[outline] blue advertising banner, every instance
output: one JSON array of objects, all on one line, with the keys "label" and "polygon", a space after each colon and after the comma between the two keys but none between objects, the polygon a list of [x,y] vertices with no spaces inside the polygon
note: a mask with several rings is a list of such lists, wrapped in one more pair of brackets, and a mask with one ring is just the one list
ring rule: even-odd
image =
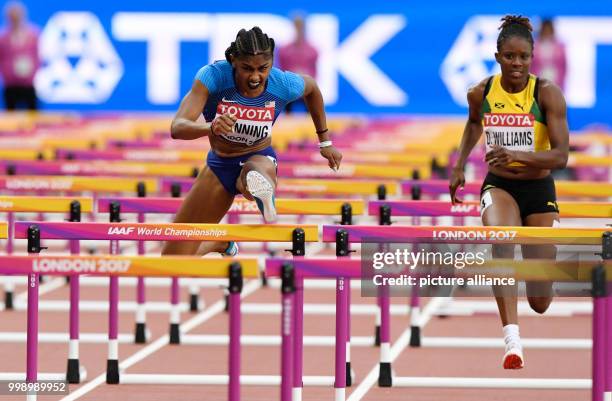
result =
[{"label": "blue advertising banner", "polygon": [[187,0],[164,2],[106,0],[101,2],[56,0],[52,2],[35,1],[28,4],[30,20],[41,28],[40,49],[43,65],[36,77],[36,87],[45,109],[173,111],[191,86],[194,75],[201,66],[215,59],[222,59],[225,50],[239,29],[258,25],[282,47],[295,37],[290,15],[298,10],[304,13],[307,37],[319,53],[317,78],[330,112],[361,113],[466,114],[465,93],[470,85],[497,71],[494,55],[500,16],[509,13],[529,16],[537,28],[541,17],[553,17],[558,37],[565,43],[567,55],[567,76],[564,89],[569,109],[570,124],[575,130],[594,123],[612,124],[612,7],[612,3],[593,0],[574,2],[547,0],[527,3],[438,1],[434,3],[420,2],[303,1],[217,2],[198,2]]}]

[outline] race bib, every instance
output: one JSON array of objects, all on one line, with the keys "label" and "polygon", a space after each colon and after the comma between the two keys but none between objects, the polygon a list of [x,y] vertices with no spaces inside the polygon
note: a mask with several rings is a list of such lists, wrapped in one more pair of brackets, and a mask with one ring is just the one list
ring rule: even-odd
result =
[{"label": "race bib", "polygon": [[493,145],[497,145],[510,150],[523,151],[531,152],[535,151],[535,118],[533,114],[520,114],[484,113],[484,127],[486,150],[487,152],[491,150]]},{"label": "race bib", "polygon": [[245,144],[249,146],[266,138],[271,136],[275,110],[275,102],[267,102],[264,107],[255,107],[243,105],[223,99],[217,106],[217,113],[215,118],[227,113],[234,115],[237,119],[231,134],[222,134],[221,137],[231,142]]}]

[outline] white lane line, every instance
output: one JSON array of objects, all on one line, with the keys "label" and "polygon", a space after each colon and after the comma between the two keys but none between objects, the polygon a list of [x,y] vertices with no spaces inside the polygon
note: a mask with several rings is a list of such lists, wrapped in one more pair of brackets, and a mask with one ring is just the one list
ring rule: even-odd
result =
[{"label": "white lane line", "polygon": [[[360,384],[351,393],[346,401],[359,401],[365,396],[372,386],[378,382],[379,366],[378,361],[376,364]],[[422,309],[421,318],[419,322],[419,327],[423,328],[428,321],[435,315],[437,309],[446,302],[445,298],[440,297],[434,298]],[[409,326],[400,336],[390,349],[390,362],[394,361],[409,344],[411,328]]]},{"label": "white lane line", "polygon": [[[179,328],[181,333],[185,333],[224,311],[226,301],[222,299],[213,304],[208,308],[191,319],[181,324]],[[169,336],[165,334],[154,342],[143,348],[119,364],[120,371],[123,371],[157,351],[169,343]],[[91,391],[106,381],[106,371],[94,379],[76,390],[66,397],[63,398],[59,401],[71,401],[77,399]],[[261,287],[261,280],[253,280],[244,286],[241,296],[243,298],[252,293]]]},{"label": "white lane line", "polygon": [[[62,277],[58,277],[53,279],[48,282],[39,285],[39,289],[38,293],[40,297],[41,296],[66,285],[66,280]],[[21,302],[27,302],[27,298],[28,294],[27,290],[16,295],[14,302],[16,303]]]}]

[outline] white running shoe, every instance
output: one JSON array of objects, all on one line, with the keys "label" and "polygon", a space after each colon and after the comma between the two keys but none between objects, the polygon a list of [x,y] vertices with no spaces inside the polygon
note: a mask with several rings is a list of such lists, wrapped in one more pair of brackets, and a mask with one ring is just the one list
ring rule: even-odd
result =
[{"label": "white running shoe", "polygon": [[506,352],[503,358],[503,369],[520,369],[524,367],[524,359],[521,344],[513,341],[506,345]]},{"label": "white running shoe", "polygon": [[272,223],[276,221],[277,217],[275,206],[275,198],[273,185],[261,174],[254,170],[248,172],[246,176],[247,188],[249,192],[253,195],[259,209],[262,213],[266,223]]}]

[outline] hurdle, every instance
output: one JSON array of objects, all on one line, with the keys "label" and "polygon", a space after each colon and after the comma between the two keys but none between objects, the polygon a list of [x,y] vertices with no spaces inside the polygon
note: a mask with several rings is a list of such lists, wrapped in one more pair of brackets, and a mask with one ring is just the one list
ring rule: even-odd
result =
[{"label": "hurdle", "polygon": [[[184,240],[199,241],[231,241],[254,242],[272,241],[279,242],[314,242],[318,240],[318,227],[311,225],[296,226],[292,225],[250,225],[184,224],[114,223],[29,222],[18,222],[15,226],[15,238],[26,238],[29,232],[35,228],[39,239],[56,239],[109,240],[111,253],[118,251],[118,241],[122,240],[139,241],[180,241]],[[118,276],[111,276],[109,288],[109,335],[107,369],[107,383],[119,383],[117,330],[118,310]],[[180,343],[179,323],[180,319],[180,310],[176,308],[171,310],[170,333],[170,343]],[[178,288],[171,290],[172,303],[178,305]],[[299,250],[292,250],[293,254],[299,256]]]},{"label": "hurdle", "polygon": [[[449,201],[425,200],[399,200],[395,201],[372,201],[368,203],[368,214],[378,216],[379,224],[384,225],[392,225],[392,216],[413,216],[413,225],[419,225],[419,217],[439,217],[443,216],[460,217],[480,217],[480,207],[479,202],[467,201],[463,203],[454,205]],[[560,217],[565,218],[612,218],[612,203],[606,202],[576,202],[566,201],[559,203]],[[411,295],[411,316],[412,328],[410,342],[411,346],[421,346],[420,328],[418,326],[419,316],[418,293],[415,289]],[[439,341],[426,340],[431,344],[442,345]],[[460,346],[461,342],[450,341],[448,345],[456,344]],[[570,340],[567,344],[574,344]],[[481,342],[483,346],[487,343]]]},{"label": "hurdle", "polygon": [[[73,277],[81,274],[98,275],[114,277],[125,276],[161,276],[178,275],[185,276],[227,278],[229,282],[230,301],[229,334],[229,374],[215,377],[217,382],[222,381],[228,384],[228,400],[233,401],[240,401],[240,333],[241,329],[240,298],[244,278],[253,278],[258,276],[258,268],[256,259],[209,260],[193,257],[150,257],[94,256],[50,256],[32,255],[40,252],[40,231],[37,226],[33,225],[27,229],[29,256],[0,256],[0,273],[28,275],[30,284],[28,288],[28,328],[26,381],[34,383],[40,378],[52,379],[58,380],[57,376],[39,375],[37,371],[38,331],[38,275],[42,273],[54,275],[69,275]],[[118,359],[117,365],[107,365],[107,383],[119,383]],[[129,382],[129,375],[123,374],[123,381]],[[28,400],[35,400],[37,396],[28,394]],[[16,374],[14,380],[22,375]],[[109,309],[109,316],[114,312]],[[4,374],[7,378],[12,376]]]},{"label": "hurdle", "polygon": [[[11,255],[13,251],[13,242],[14,212],[22,212],[68,213],[70,222],[80,222],[82,212],[93,212],[93,203],[91,198],[49,197],[1,196],[0,201],[0,210],[8,213],[9,227],[9,237],[7,243],[7,254]],[[81,372],[79,365],[79,313],[78,309],[79,287],[79,280],[76,276],[70,283],[70,313],[69,336],[67,340],[69,347],[69,351],[66,377],[70,383],[79,383]],[[2,342],[22,341],[22,336],[17,333],[5,333],[0,336]],[[12,287],[5,288],[5,309],[13,309]],[[59,336],[55,333],[42,333],[43,341],[57,341]],[[70,240],[70,252],[77,255],[80,250],[78,241]]]},{"label": "hurdle", "polygon": [[[9,255],[13,253],[14,245],[12,232],[15,219],[14,213],[21,212],[52,213],[65,213],[70,215],[70,219],[74,221],[80,221],[80,212],[90,212],[94,209],[91,198],[63,197],[39,197],[17,196],[0,196],[0,212],[7,212],[8,228],[8,235],[6,251]],[[14,283],[8,279],[5,284],[4,308],[8,310],[13,309],[13,293]]]},{"label": "hurdle", "polygon": [[302,315],[294,313],[299,309],[300,300],[295,297],[298,280],[302,281],[306,278],[317,278],[336,279],[336,306],[335,371],[334,384],[336,401],[344,400],[347,383],[347,379],[350,375],[350,367],[347,363],[347,357],[350,351],[348,334],[349,328],[349,293],[348,280],[352,278],[359,278],[361,274],[361,262],[356,259],[349,259],[346,247],[347,243],[344,236],[340,236],[338,240],[342,245],[338,256],[342,257],[341,261],[333,259],[267,259],[266,264],[266,273],[271,277],[281,277],[283,281],[281,288],[282,296],[282,347],[283,375],[281,381],[281,401],[301,401],[302,373],[301,369],[303,353],[299,345],[304,334],[295,327],[301,325]]},{"label": "hurdle", "polygon": [[[490,226],[484,227],[404,226],[323,226],[323,242],[337,241],[337,237],[341,234],[346,236],[349,243],[366,242],[375,243],[402,242],[412,242],[425,239],[433,243],[438,243],[511,244],[562,244],[602,246],[602,257],[605,261],[606,270],[611,270],[607,259],[612,259],[612,232],[604,228],[501,227]],[[602,401],[604,392],[612,392],[612,349],[606,350],[608,334],[602,337],[597,336],[593,337],[593,401]],[[594,302],[593,307],[593,332],[600,330],[607,330],[610,318],[605,319],[607,304],[612,303],[606,287],[606,273],[603,263],[593,271]],[[379,373],[379,386],[390,387],[393,382],[391,371],[383,362],[387,362],[388,354],[382,355],[386,348],[382,348],[382,343],[387,339],[383,338],[383,333],[388,332],[388,312],[381,311],[381,365]],[[395,380],[399,386],[418,386],[418,380],[410,378]],[[438,386],[455,386],[457,382],[440,380]],[[580,382],[573,388],[584,388],[585,382]],[[478,387],[478,382],[472,382],[471,386]],[[381,309],[385,306],[381,303]]]},{"label": "hurdle", "polygon": [[[116,221],[121,221],[121,213],[137,213],[139,222],[144,223],[146,214],[175,214],[184,200],[179,198],[155,197],[144,198],[146,190],[142,189],[140,197],[106,197],[98,199],[97,210],[101,213],[113,213],[114,217],[110,217]],[[354,215],[362,215],[364,211],[364,202],[360,200],[338,199],[309,199],[307,203],[299,199],[286,199],[278,198],[276,202],[277,213],[281,215],[301,214],[306,215],[339,215],[342,225],[351,224]],[[146,321],[144,278],[138,278],[137,298],[136,343],[144,342],[143,334],[145,329]],[[232,215],[243,214],[260,214],[255,202],[240,198],[236,198],[228,213]],[[190,311],[194,312],[200,309],[199,290],[197,286],[190,285]],[[144,254],[144,243],[139,241],[139,254]],[[173,277],[171,286],[178,289],[178,283]]]}]

